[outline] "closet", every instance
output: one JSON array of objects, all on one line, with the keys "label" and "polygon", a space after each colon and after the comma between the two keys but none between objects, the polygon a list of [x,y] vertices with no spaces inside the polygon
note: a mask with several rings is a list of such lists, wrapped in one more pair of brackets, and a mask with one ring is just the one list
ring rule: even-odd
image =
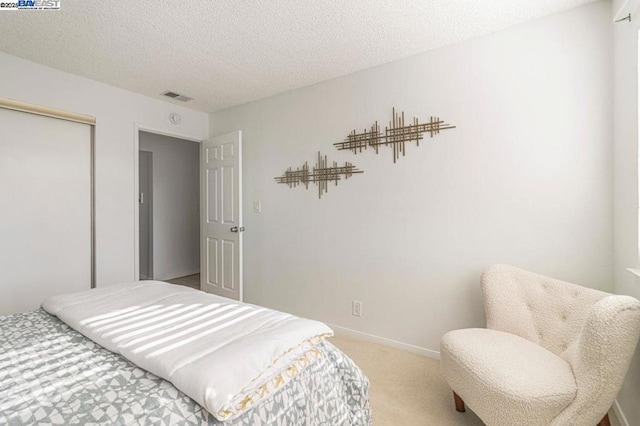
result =
[{"label": "closet", "polygon": [[94,117],[62,111],[8,99],[0,98],[0,315],[37,309],[44,298],[54,294],[90,289],[95,285],[94,236]]}]

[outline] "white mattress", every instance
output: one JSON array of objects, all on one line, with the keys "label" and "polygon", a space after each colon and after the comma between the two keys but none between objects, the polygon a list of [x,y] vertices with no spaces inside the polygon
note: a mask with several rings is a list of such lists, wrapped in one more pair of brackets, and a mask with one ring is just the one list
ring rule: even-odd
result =
[{"label": "white mattress", "polygon": [[138,366],[169,381],[220,420],[235,418],[254,406],[262,399],[292,379],[297,373],[316,360],[319,353],[314,345],[323,338],[332,334],[332,330],[324,324],[253,305],[242,303],[189,288],[156,281],[145,281],[115,285],[98,289],[51,297],[44,301],[42,308],[103,347],[121,355]]}]

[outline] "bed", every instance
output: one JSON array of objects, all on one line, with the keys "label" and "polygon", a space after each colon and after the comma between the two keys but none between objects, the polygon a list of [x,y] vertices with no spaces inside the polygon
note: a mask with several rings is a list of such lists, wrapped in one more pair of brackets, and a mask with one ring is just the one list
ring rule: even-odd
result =
[{"label": "bed", "polygon": [[[147,368],[141,368],[148,356],[137,347],[138,353],[145,355],[141,362],[113,343],[104,340],[107,334],[117,342],[123,342],[123,333],[105,332],[104,323],[100,333],[86,329],[86,318],[77,324],[70,320],[79,311],[74,306],[87,306],[94,318],[103,318],[111,308],[104,298],[87,304],[85,299],[77,297],[60,304],[58,299],[49,304],[48,311],[59,309],[54,315],[42,309],[35,311],[0,317],[0,424],[18,425],[27,424],[108,424],[125,425],[138,424],[183,425],[316,425],[371,425],[368,379],[350,359],[324,338],[308,341],[304,354],[313,353],[313,361],[300,364],[300,351],[296,356],[295,374],[287,375],[282,365],[264,379],[273,382],[272,377],[286,378],[276,390],[241,394],[233,406],[239,409],[227,418],[217,409],[213,409],[208,399],[198,402],[200,395],[189,388],[191,384],[166,375],[160,362]],[[151,319],[144,321],[138,313],[131,323],[151,328],[158,334],[159,321]],[[224,381],[223,373],[230,370],[223,358],[210,358],[212,364],[221,365],[220,381]],[[237,353],[231,357],[239,361],[261,350],[252,350],[250,354]],[[117,303],[131,304],[130,298],[111,295],[111,299],[126,299]],[[143,328],[139,326],[134,331],[128,330],[128,335],[136,333],[139,341]],[[180,289],[181,298],[200,297]],[[201,376],[215,371],[215,367],[209,370],[200,366]],[[267,321],[258,318],[262,325],[259,336],[263,335]],[[280,323],[300,320],[287,315]],[[260,312],[270,315],[279,314],[261,307]],[[267,390],[263,382],[256,382],[257,389]],[[153,373],[158,372],[174,381],[177,385]],[[241,343],[243,339],[235,337],[230,345]],[[163,299],[173,301],[173,297],[167,296]],[[57,304],[65,308],[51,308]],[[288,349],[287,354],[296,352]]]}]

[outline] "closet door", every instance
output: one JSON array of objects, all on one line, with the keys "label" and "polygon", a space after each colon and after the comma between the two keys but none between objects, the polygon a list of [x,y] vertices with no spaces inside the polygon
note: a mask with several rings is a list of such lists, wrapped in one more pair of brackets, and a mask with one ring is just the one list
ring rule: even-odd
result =
[{"label": "closet door", "polygon": [[24,112],[0,108],[0,315],[37,309],[46,297],[55,294],[89,289],[91,285],[92,241],[92,212],[91,147],[92,129],[90,125]]}]

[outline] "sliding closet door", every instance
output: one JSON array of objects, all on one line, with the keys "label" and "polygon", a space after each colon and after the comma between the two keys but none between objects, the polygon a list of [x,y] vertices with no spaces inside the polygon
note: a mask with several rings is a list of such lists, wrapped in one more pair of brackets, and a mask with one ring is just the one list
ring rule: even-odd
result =
[{"label": "sliding closet door", "polygon": [[92,129],[90,125],[18,111],[0,108],[0,315],[37,309],[45,297],[55,294],[89,289],[91,285],[92,239],[91,147]]}]

